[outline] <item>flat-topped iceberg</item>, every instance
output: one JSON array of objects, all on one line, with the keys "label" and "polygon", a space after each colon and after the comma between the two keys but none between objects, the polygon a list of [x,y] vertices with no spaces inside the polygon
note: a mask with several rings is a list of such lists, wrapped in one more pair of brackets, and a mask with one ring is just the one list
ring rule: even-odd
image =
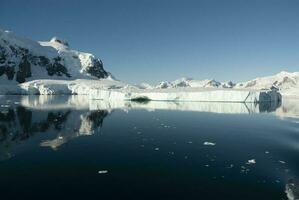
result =
[{"label": "flat-topped iceberg", "polygon": [[140,90],[142,89],[110,89],[94,88],[90,90],[89,95],[90,99],[113,100],[141,100],[164,101],[188,101],[211,102],[277,102],[281,101],[281,95],[275,90],[255,90],[235,89],[201,88],[186,88],[182,89],[178,88]]}]

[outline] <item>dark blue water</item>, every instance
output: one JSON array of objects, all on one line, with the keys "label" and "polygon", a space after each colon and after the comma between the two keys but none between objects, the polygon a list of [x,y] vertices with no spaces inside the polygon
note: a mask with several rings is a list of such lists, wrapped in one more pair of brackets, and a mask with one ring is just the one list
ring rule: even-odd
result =
[{"label": "dark blue water", "polygon": [[0,192],[2,199],[16,199],[27,198],[36,199],[51,198],[55,199],[68,198],[101,199],[297,199],[299,191],[299,128],[298,111],[299,101],[294,100],[267,110],[257,105],[246,105],[247,111],[239,104],[219,104],[221,108],[216,108],[217,104],[197,103],[172,106],[168,104],[140,104],[136,103],[123,106],[88,102],[85,98],[73,97],[32,97],[2,96],[0,111]]}]

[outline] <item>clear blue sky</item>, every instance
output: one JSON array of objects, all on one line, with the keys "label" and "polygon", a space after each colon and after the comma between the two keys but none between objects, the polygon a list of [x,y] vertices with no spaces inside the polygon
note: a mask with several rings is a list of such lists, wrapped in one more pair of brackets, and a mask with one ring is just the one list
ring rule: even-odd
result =
[{"label": "clear blue sky", "polygon": [[66,39],[73,48],[92,53],[102,59],[106,68],[119,79],[133,83],[144,81],[152,83],[161,80],[172,80],[184,76],[200,79],[207,78],[214,78],[221,81],[226,80],[245,80],[260,76],[273,74],[282,70],[299,71],[299,0],[167,0],[73,0],[0,0],[0,28],[11,30],[18,34],[37,40],[45,40],[55,36]]}]

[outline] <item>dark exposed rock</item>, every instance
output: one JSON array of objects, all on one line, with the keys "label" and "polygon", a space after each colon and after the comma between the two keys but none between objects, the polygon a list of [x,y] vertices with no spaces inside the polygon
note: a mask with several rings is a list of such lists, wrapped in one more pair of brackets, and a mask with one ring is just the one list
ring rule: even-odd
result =
[{"label": "dark exposed rock", "polygon": [[106,78],[108,75],[108,73],[104,70],[102,61],[98,59],[95,59],[94,62],[93,66],[88,68],[86,72],[93,76],[97,77],[98,78]]},{"label": "dark exposed rock", "polygon": [[60,63],[61,59],[60,57],[56,57],[58,58],[54,58],[54,63],[52,64],[48,64],[46,68],[48,73],[48,75],[52,76],[54,75],[63,76],[61,75],[66,75],[67,77],[71,77],[71,76],[68,72],[67,68],[63,65]]},{"label": "dark exposed rock", "polygon": [[31,77],[31,65],[27,58],[27,56],[23,56],[22,60],[19,65],[19,70],[22,74],[23,72],[24,77]]},{"label": "dark exposed rock", "polygon": [[0,46],[0,64],[4,64],[6,61],[6,53],[4,47]]},{"label": "dark exposed rock", "polygon": [[15,71],[14,67],[6,67],[5,70],[6,75],[8,79],[9,80],[13,80],[15,72]]},{"label": "dark exposed rock", "polygon": [[4,75],[4,74],[6,75],[8,80],[13,80],[14,74],[15,74],[14,67],[5,66],[1,66],[0,69],[0,76]]},{"label": "dark exposed rock", "polygon": [[2,66],[0,68],[0,76],[2,76],[6,71],[6,67]]},{"label": "dark exposed rock", "polygon": [[22,57],[22,60],[19,65],[19,69],[16,74],[16,81],[19,81],[17,82],[22,83],[26,81],[25,77],[26,78],[31,77],[31,65],[29,61],[28,60],[27,55],[26,55]]},{"label": "dark exposed rock", "polygon": [[16,81],[19,81],[17,82],[22,83],[26,81],[25,76],[25,74],[23,72],[19,71],[16,73]]},{"label": "dark exposed rock", "polygon": [[50,60],[44,56],[40,56],[38,57],[39,59],[39,63],[38,64],[42,66],[45,66],[49,64],[50,62]]},{"label": "dark exposed rock", "polygon": [[62,44],[66,46],[69,46],[68,42],[62,40],[57,38],[58,37],[53,37],[51,40],[51,42],[56,42]]}]

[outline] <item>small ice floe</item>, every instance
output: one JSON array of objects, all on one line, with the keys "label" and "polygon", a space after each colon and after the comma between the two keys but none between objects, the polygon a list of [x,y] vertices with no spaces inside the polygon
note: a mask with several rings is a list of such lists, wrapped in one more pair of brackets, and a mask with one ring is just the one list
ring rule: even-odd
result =
[{"label": "small ice floe", "polygon": [[98,174],[107,174],[108,172],[108,170],[100,170],[99,169]]},{"label": "small ice floe", "polygon": [[15,106],[16,105],[20,104],[20,102],[14,102]]},{"label": "small ice floe", "polygon": [[265,154],[269,154],[269,151],[265,151]]},{"label": "small ice floe", "polygon": [[232,165],[231,163],[227,168],[229,169],[234,167],[233,163]]},{"label": "small ice floe", "polygon": [[215,146],[216,144],[217,143],[209,142],[204,142],[203,145],[211,146]]},{"label": "small ice floe", "polygon": [[241,166],[241,171],[239,172],[247,174],[247,173],[251,170],[245,167],[246,166]]},{"label": "small ice floe", "polygon": [[156,148],[153,150],[158,151],[159,151],[159,148]]},{"label": "small ice floe", "polygon": [[277,162],[284,164],[287,162],[280,160]]},{"label": "small ice floe", "polygon": [[193,142],[192,141],[188,141],[188,144],[192,144]]},{"label": "small ice floe", "polygon": [[62,140],[64,138],[61,136],[59,136],[58,139]]},{"label": "small ice floe", "polygon": [[248,160],[246,164],[252,165],[250,164],[256,164],[256,160],[255,159],[251,159],[249,160]]},{"label": "small ice floe", "polygon": [[203,166],[208,167],[210,166],[207,164]]},{"label": "small ice floe", "polygon": [[11,106],[9,105],[1,105],[1,107],[7,108]]}]

